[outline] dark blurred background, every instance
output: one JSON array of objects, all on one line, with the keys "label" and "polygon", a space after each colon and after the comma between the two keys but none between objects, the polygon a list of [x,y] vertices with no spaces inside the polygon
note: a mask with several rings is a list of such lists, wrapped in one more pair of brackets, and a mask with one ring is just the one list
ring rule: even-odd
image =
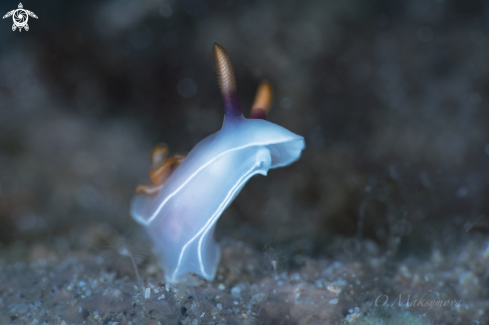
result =
[{"label": "dark blurred background", "polygon": [[[269,176],[253,178],[218,223],[217,240],[227,236],[262,246],[264,242],[286,243],[310,256],[324,253],[323,249],[337,236],[349,238],[370,238],[387,251],[424,253],[428,247],[443,246],[475,233],[487,234],[489,223],[483,216],[489,214],[489,121],[488,98],[489,72],[488,2],[439,0],[379,1],[301,1],[117,0],[109,1],[29,1],[23,7],[34,12],[40,19],[29,18],[30,31],[11,32],[12,18],[0,21],[0,244],[64,240],[73,248],[91,246],[85,234],[102,229],[126,230],[138,227],[127,212],[134,187],[147,176],[150,149],[158,142],[168,142],[171,152],[187,152],[200,140],[219,129],[224,113],[211,57],[213,40],[225,46],[234,64],[241,103],[247,116],[258,82],[267,77],[275,87],[275,102],[268,119],[306,138],[306,148],[300,161],[289,167],[269,172]],[[17,8],[18,2],[2,1],[0,11],[4,13]]]}]

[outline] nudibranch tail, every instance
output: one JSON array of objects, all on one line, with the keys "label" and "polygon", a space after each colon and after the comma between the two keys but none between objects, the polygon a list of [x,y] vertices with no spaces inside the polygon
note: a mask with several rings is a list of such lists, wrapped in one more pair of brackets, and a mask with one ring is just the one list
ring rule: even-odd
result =
[{"label": "nudibranch tail", "polygon": [[213,54],[218,82],[224,103],[225,111],[225,116],[241,116],[242,113],[237,94],[237,90],[234,71],[229,56],[224,48],[214,41]]},{"label": "nudibranch tail", "polygon": [[266,115],[267,115],[272,105],[273,99],[273,89],[271,83],[265,80],[260,83],[258,88],[252,108],[250,114],[250,118],[255,119],[266,119]]}]

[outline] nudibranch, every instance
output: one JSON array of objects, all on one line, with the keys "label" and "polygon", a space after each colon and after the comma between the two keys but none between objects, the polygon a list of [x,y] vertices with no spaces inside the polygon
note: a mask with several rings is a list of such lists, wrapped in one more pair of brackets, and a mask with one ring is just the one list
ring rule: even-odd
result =
[{"label": "nudibranch", "polygon": [[153,184],[139,186],[131,203],[131,213],[133,218],[145,227],[154,244],[155,250],[168,282],[176,282],[184,274],[195,273],[210,281],[214,278],[220,257],[220,248],[213,238],[216,223],[223,212],[239,193],[247,181],[255,174],[267,175],[269,169],[288,165],[298,160],[305,145],[304,138],[289,131],[282,127],[264,120],[272,102],[272,87],[266,80],[259,86],[249,119],[243,116],[237,96],[235,76],[228,54],[221,45],[214,43],[213,52],[217,77],[224,103],[225,114],[221,130],[202,140],[185,156],[178,155],[168,158],[168,147],[159,144],[151,154],[152,167],[149,175]]}]

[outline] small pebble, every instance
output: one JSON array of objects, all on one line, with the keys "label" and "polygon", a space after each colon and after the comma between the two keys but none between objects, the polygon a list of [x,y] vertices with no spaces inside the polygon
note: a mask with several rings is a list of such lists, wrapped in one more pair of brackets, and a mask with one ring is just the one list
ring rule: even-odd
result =
[{"label": "small pebble", "polygon": [[241,288],[238,286],[236,286],[231,289],[231,293],[234,297],[239,298],[240,296]]}]

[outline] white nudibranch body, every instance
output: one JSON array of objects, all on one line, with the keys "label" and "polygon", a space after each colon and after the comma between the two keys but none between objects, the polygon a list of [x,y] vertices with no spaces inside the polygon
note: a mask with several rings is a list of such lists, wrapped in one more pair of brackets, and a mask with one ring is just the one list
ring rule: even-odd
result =
[{"label": "white nudibranch body", "polygon": [[225,114],[224,121],[221,130],[205,138],[194,147],[167,179],[155,195],[144,193],[137,194],[133,199],[131,205],[131,213],[134,219],[146,227],[147,231],[153,242],[167,281],[176,282],[181,276],[190,272],[197,274],[208,280],[212,280],[215,276],[220,256],[220,248],[213,238],[216,222],[223,212],[240,192],[246,182],[255,174],[267,175],[269,169],[285,166],[297,160],[305,146],[304,139],[282,127],[262,119],[247,119],[237,114]]}]

